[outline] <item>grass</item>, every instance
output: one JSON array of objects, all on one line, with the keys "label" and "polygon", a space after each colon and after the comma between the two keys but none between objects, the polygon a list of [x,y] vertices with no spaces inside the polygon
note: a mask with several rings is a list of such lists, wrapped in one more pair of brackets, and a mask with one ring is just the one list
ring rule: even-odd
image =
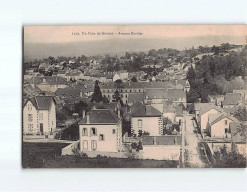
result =
[{"label": "grass", "polygon": [[22,164],[23,168],[177,168],[178,164],[178,161],[174,161],[162,160],[163,161],[155,160],[143,160],[139,159],[119,158],[102,157],[96,158],[92,158],[73,156],[61,156],[61,149],[69,144],[59,143],[31,143],[23,142],[23,147]]},{"label": "grass", "polygon": [[178,164],[178,161],[171,161],[161,160],[163,161],[155,160],[150,160],[144,159],[146,160],[139,159],[117,158],[104,157],[98,158],[79,158],[75,156],[59,156],[52,160],[48,160],[44,165],[45,168],[177,168]]},{"label": "grass", "polygon": [[61,149],[65,147],[70,144],[64,143],[33,143],[23,142],[22,149],[22,164],[23,168],[42,168],[47,160],[54,159],[57,157],[55,156],[60,156],[61,154]]}]

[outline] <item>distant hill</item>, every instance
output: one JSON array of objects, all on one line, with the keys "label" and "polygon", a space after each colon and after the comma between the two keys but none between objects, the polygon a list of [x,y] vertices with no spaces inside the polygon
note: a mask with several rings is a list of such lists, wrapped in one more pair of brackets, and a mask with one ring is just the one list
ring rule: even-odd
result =
[{"label": "distant hill", "polygon": [[208,46],[219,45],[223,43],[242,44],[246,43],[244,37],[220,36],[202,36],[204,37],[181,38],[157,39],[141,39],[143,38],[135,39],[112,39],[108,40],[88,41],[75,42],[63,43],[28,43],[24,44],[24,57],[25,61],[37,59],[42,59],[51,56],[55,57],[60,56],[71,56],[92,55],[102,55],[106,54],[115,55],[122,55],[126,52],[130,52],[149,51],[150,49],[171,48],[182,50],[186,47],[187,48],[202,46]]}]

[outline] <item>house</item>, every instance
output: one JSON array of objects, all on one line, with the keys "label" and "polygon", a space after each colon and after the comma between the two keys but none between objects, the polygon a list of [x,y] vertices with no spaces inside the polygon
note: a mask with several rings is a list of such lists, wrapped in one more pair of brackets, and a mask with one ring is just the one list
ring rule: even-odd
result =
[{"label": "house", "polygon": [[181,135],[166,135],[162,136],[143,136],[142,138],[143,154],[143,158],[146,159],[166,160],[179,160],[180,156],[180,151],[182,140]]},{"label": "house", "polygon": [[201,108],[200,113],[200,126],[202,131],[206,129],[208,121],[208,116],[211,114],[217,114],[223,111],[222,110],[222,109],[218,107],[214,106],[212,107],[209,105],[205,105],[205,106]]},{"label": "house", "polygon": [[147,88],[145,91],[145,97],[146,101],[144,102],[161,103],[165,98],[165,92],[164,88]]},{"label": "house", "polygon": [[36,96],[31,98],[30,98],[24,103],[23,112],[23,133],[26,134],[39,134],[43,135],[43,134],[47,135],[52,133],[56,128],[56,113],[55,108],[56,104],[54,98],[51,96]]},{"label": "house", "polygon": [[215,104],[213,103],[194,103],[194,110],[195,116],[197,121],[200,121],[200,112],[202,109],[203,108],[210,108],[215,106]]},{"label": "house", "polygon": [[172,105],[164,105],[163,110],[163,117],[165,117],[169,119],[173,122],[175,121],[176,110],[175,109]]},{"label": "house", "polygon": [[187,103],[186,96],[186,92],[182,89],[174,89],[168,88],[166,91],[166,100],[169,100],[167,101],[171,100],[173,105],[175,106],[180,104],[182,103],[185,107],[186,105],[186,101]]},{"label": "house", "polygon": [[207,96],[209,97],[209,102],[213,103],[217,106],[222,106],[223,104],[224,98],[226,98],[222,95],[211,95]]},{"label": "house", "polygon": [[128,72],[125,70],[121,70],[119,71],[118,72],[118,73],[120,77],[121,80],[124,81],[128,81]]},{"label": "house", "polygon": [[226,108],[233,107],[238,105],[243,102],[243,99],[241,93],[227,93],[225,96],[223,103],[223,107]]},{"label": "house", "polygon": [[229,138],[231,135],[231,133],[229,129],[229,126],[231,122],[235,122],[238,120],[231,116],[230,116],[225,113],[219,113],[215,114],[209,114],[208,117],[207,129],[209,133],[210,137],[217,138]]},{"label": "house", "polygon": [[163,124],[162,113],[150,105],[147,105],[141,104],[138,109],[135,110],[131,115],[131,134],[134,135],[140,135],[145,132],[149,133],[152,136],[162,135],[163,133]]},{"label": "house", "polygon": [[83,152],[91,151],[108,152],[118,152],[122,150],[122,121],[120,117],[120,112],[118,116],[110,110],[106,109],[96,109],[90,111],[79,123],[79,129],[80,151]]},{"label": "house", "polygon": [[240,93],[242,97],[242,99],[246,100],[244,101],[247,102],[247,93],[246,95],[247,91],[246,89],[240,89],[238,90],[233,90],[233,93]]},{"label": "house", "polygon": [[114,77],[113,75],[113,82],[115,82],[117,80],[121,80],[120,75],[118,73],[115,73]]},{"label": "house", "polygon": [[235,151],[245,156],[247,155],[247,151],[246,138],[247,134],[246,133],[246,128],[245,131],[241,133],[241,132],[238,130],[245,127],[240,127],[244,124],[242,124],[238,122],[233,122],[231,123],[230,124],[229,129],[231,133],[231,139],[232,151]]},{"label": "house", "polygon": [[65,78],[59,77],[57,76],[53,77],[49,76],[46,76],[42,77],[33,77],[28,81],[33,88],[38,87],[40,89],[45,92],[55,92],[57,89],[62,88],[66,88],[67,86],[67,82]]}]

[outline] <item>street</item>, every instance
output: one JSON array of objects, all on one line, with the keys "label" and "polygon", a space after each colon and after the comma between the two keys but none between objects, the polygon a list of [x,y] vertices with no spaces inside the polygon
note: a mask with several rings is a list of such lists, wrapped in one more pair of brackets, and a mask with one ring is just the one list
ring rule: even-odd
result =
[{"label": "street", "polygon": [[196,133],[193,132],[194,128],[195,130],[192,119],[192,115],[185,115],[185,122],[186,120],[185,127],[186,125],[185,132],[185,150],[186,152],[185,157],[190,165],[190,166],[194,167],[203,168],[204,166],[204,164],[200,158],[200,154],[198,146],[198,144],[200,141],[196,134]]}]

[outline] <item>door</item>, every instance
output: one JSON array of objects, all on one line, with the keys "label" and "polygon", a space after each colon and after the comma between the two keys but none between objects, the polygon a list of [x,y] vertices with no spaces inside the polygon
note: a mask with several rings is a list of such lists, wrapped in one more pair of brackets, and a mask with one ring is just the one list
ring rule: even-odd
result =
[{"label": "door", "polygon": [[89,141],[85,140],[83,142],[83,150],[88,150],[88,142]]},{"label": "door", "polygon": [[43,134],[43,123],[40,123],[40,132],[42,136]]},{"label": "door", "polygon": [[91,143],[91,148],[92,150],[96,150],[97,149],[96,140],[92,140]]}]

